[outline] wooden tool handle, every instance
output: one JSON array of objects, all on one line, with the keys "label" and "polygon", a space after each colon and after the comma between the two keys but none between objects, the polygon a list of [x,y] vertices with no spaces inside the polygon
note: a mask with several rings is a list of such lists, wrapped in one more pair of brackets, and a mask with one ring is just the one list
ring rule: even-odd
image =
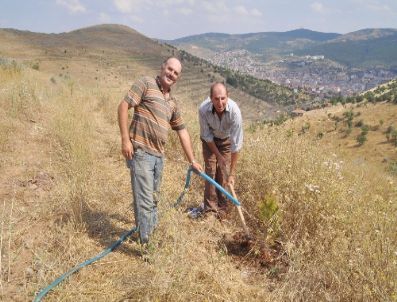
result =
[{"label": "wooden tool handle", "polygon": [[[239,216],[242,222],[244,230],[247,235],[249,235],[249,231],[245,221],[245,219],[242,212],[241,206],[237,206],[237,211],[238,209]],[[237,201],[238,199],[235,192],[233,185],[229,184],[229,187],[233,196]],[[240,203],[241,205],[241,202]]]}]

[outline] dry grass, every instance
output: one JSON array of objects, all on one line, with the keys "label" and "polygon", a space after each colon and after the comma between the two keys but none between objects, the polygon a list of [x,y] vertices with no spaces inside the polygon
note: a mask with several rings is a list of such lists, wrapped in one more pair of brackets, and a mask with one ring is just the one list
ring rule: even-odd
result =
[{"label": "dry grass", "polygon": [[[340,105],[319,110],[306,112],[303,117],[296,120],[288,121],[287,126],[296,133],[302,133],[305,128],[304,135],[321,141],[321,145],[327,145],[336,152],[340,154],[345,158],[356,163],[365,162],[373,165],[375,169],[383,170],[391,160],[397,160],[397,155],[395,147],[392,142],[388,142],[385,133],[389,126],[397,127],[397,105],[388,103],[379,103],[375,104],[367,103]],[[357,137],[362,131],[363,125],[368,126],[369,130],[366,136],[367,140],[362,146],[358,146]],[[352,127],[349,129],[344,115],[349,112],[352,112]]]},{"label": "dry grass", "polygon": [[[145,262],[139,244],[130,240],[109,256],[72,276],[52,291],[44,301],[283,301],[287,300],[324,301],[354,300],[394,301],[397,296],[397,241],[395,229],[397,213],[397,193],[392,179],[381,171],[355,166],[343,159],[333,155],[308,137],[295,134],[283,128],[247,127],[244,149],[239,167],[236,189],[245,209],[249,226],[256,237],[270,245],[277,241],[282,245],[283,256],[288,262],[285,271],[279,266],[262,267],[248,266],[246,259],[229,255],[222,237],[242,229],[235,212],[229,221],[221,223],[211,217],[201,221],[189,220],[183,210],[190,205],[197,205],[202,199],[203,181],[196,176],[181,208],[176,210],[171,207],[183,188],[187,164],[181,153],[177,137],[171,134],[167,149],[166,166],[163,179],[160,224],[154,235]],[[1,114],[9,119],[1,127],[12,125],[10,132],[1,139],[5,146],[1,150],[1,181],[5,184],[1,190],[1,229],[0,296],[2,300],[30,301],[37,291],[71,268],[103,250],[134,224],[131,206],[129,175],[119,151],[119,138],[115,112],[122,93],[107,89],[105,81],[102,88],[81,85],[77,77],[73,82],[59,81],[55,84],[37,79],[39,72],[22,69],[16,72],[5,68],[0,71],[2,81],[7,89],[0,92]],[[191,92],[180,89],[179,95],[197,156],[201,153],[195,106],[190,105]],[[261,207],[270,198],[279,208],[269,220],[260,214]],[[15,99],[12,106],[6,101],[11,98]]]},{"label": "dry grass", "polygon": [[281,240],[290,260],[290,266],[282,285],[273,293],[283,300],[383,300],[395,300],[397,271],[396,262],[396,245],[397,235],[395,231],[397,207],[396,200],[396,190],[390,177],[365,167],[357,167],[323,150],[321,146],[312,146],[312,140],[296,135],[282,128],[256,130],[244,150],[250,150],[244,154],[239,186],[244,189],[242,199],[253,214],[267,192],[272,192],[277,198],[279,209],[272,221],[264,224],[263,228],[267,228],[268,240]]}]

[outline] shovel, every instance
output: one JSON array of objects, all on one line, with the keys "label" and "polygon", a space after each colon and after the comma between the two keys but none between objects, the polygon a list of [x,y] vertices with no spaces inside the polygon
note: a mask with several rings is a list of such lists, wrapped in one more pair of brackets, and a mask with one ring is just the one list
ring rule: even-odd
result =
[{"label": "shovel", "polygon": [[[247,226],[243,215],[242,210],[240,205],[236,205],[238,212],[240,218],[243,225],[243,228],[246,234],[247,238],[249,238],[251,237]],[[234,185],[230,184],[228,185],[233,196],[236,200],[238,200],[233,186]]]}]

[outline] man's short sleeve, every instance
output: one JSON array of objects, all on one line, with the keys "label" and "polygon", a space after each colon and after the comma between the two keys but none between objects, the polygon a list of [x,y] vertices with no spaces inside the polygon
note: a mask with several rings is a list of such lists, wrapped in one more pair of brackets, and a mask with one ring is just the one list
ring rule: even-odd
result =
[{"label": "man's short sleeve", "polygon": [[141,101],[143,96],[146,93],[147,89],[147,81],[145,78],[141,78],[134,82],[124,98],[124,100],[132,106],[134,107],[138,105]]},{"label": "man's short sleeve", "polygon": [[175,101],[175,99],[172,99],[173,104],[172,105],[173,111],[172,109],[172,114],[170,122],[170,127],[171,125],[172,130],[181,130],[185,128],[186,127],[183,120],[181,113]]},{"label": "man's short sleeve", "polygon": [[210,98],[207,98],[207,99],[203,101],[199,108],[199,115],[200,135],[201,139],[202,139],[207,142],[212,142],[214,139],[213,131],[210,128],[209,122],[208,119],[208,114],[207,110],[209,109],[208,106],[212,107]]},{"label": "man's short sleeve", "polygon": [[239,152],[243,145],[243,135],[242,118],[240,109],[236,106],[234,113],[233,111],[232,119],[232,123],[230,135],[231,141],[231,151],[232,153]]}]

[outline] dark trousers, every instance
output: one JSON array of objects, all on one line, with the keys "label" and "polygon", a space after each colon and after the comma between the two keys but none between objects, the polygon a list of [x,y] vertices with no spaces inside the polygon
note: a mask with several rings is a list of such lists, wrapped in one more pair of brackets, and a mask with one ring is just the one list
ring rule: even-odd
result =
[{"label": "dark trousers", "polygon": [[[214,142],[217,147],[219,151],[226,160],[226,167],[220,167],[220,166],[214,153],[210,149],[205,141],[202,140],[203,157],[205,164],[205,173],[223,187],[225,188],[227,182],[227,178],[229,174],[231,157],[231,144],[229,138],[223,139],[214,138]],[[204,211],[213,211],[217,212],[220,210],[227,211],[227,201],[220,191],[215,188],[216,187],[212,185],[207,181],[205,182],[204,201]]]}]

